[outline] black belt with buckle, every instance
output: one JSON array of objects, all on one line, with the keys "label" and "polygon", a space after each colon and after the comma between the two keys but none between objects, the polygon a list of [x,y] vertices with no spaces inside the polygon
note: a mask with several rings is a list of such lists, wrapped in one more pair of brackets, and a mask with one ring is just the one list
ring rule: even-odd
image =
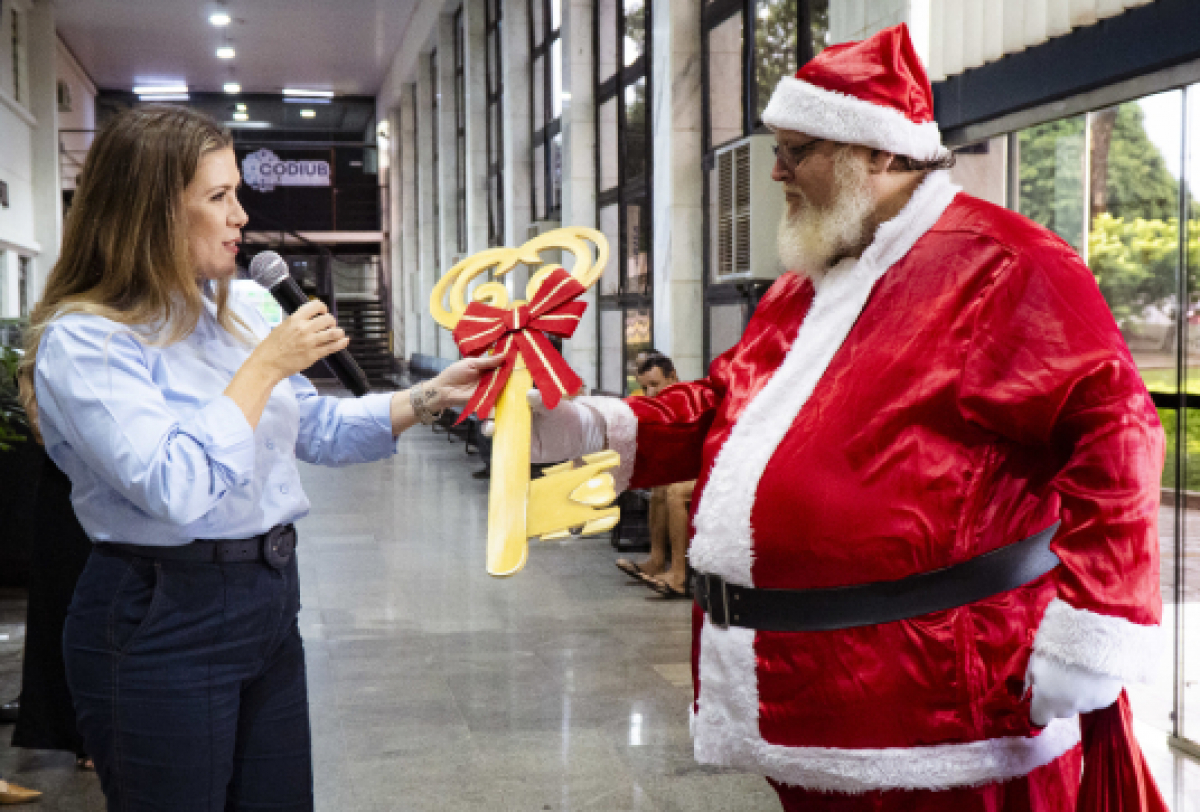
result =
[{"label": "black belt with buckle", "polygon": [[1053,570],[1061,561],[1048,547],[1061,523],[1057,523],[1028,538],[955,565],[897,580],[833,588],[794,590],[743,587],[727,583],[718,575],[695,573],[694,598],[714,626],[727,629],[730,625],[766,631],[826,631],[887,623],[967,605],[1025,585]]},{"label": "black belt with buckle", "polygon": [[252,561],[261,561],[280,571],[289,564],[297,544],[297,535],[293,524],[275,526],[265,533],[244,539],[222,540],[198,539],[186,545],[170,546],[161,546],[118,543],[98,543],[98,547],[123,554],[155,559],[220,563],[230,563]]}]

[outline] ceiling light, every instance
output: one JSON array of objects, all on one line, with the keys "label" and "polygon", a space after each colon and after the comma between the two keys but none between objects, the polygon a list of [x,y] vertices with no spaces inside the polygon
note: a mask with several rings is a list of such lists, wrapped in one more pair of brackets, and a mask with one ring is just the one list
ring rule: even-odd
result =
[{"label": "ceiling light", "polygon": [[137,86],[133,87],[133,92],[138,95],[184,94],[187,94],[189,90],[185,83],[180,85],[142,86]]},{"label": "ceiling light", "polygon": [[236,110],[240,112],[245,112],[247,109],[247,105],[244,103],[236,103]]},{"label": "ceiling light", "polygon": [[227,46],[222,46],[216,50],[216,56],[219,58],[228,60],[234,58],[236,54],[234,48]]},{"label": "ceiling light", "polygon": [[226,94],[239,94],[241,91],[241,85],[235,82],[229,82],[224,84],[223,89]]},{"label": "ceiling light", "polygon": [[282,92],[284,96],[299,96],[318,97],[331,98],[336,94],[332,91],[289,88],[284,88]]},{"label": "ceiling light", "polygon": [[331,103],[331,99],[325,98],[290,97],[289,97],[283,99],[283,102],[287,103],[306,104],[315,104],[326,105]]},{"label": "ceiling light", "polygon": [[142,94],[138,96],[140,101],[150,102],[171,101],[186,101],[190,98],[188,94]]},{"label": "ceiling light", "polygon": [[269,122],[255,121],[228,121],[224,122],[226,127],[238,129],[266,129],[272,126]]},{"label": "ceiling light", "polygon": [[301,117],[306,118],[314,118],[316,115],[315,111],[311,109],[304,109],[300,111]]},{"label": "ceiling light", "polygon": [[231,22],[231,18],[230,15],[224,12],[218,12],[213,14],[209,17],[209,21],[213,26],[220,27],[228,26]]},{"label": "ceiling light", "polygon": [[248,121],[249,117],[248,113],[243,111],[238,111],[233,114],[233,119],[236,121]]}]

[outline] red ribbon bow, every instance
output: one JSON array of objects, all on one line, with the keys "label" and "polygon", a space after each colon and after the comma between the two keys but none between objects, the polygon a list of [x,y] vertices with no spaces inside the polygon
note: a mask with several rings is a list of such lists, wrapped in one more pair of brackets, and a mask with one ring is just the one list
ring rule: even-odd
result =
[{"label": "red ribbon bow", "polygon": [[472,397],[463,410],[459,423],[474,411],[484,420],[488,417],[517,363],[518,358],[523,358],[548,408],[554,408],[563,396],[575,393],[584,384],[549,341],[547,333],[569,338],[576,329],[587,304],[575,300],[587,289],[563,269],[558,268],[548,275],[528,304],[509,309],[474,302],[468,305],[453,332],[454,338],[464,356],[477,357],[494,348],[495,354],[504,356],[506,360],[500,367],[484,373]]}]

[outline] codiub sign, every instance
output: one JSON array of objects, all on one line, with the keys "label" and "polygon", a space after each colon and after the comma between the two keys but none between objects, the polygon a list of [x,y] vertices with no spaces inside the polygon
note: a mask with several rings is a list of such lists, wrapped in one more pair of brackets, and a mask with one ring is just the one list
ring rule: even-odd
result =
[{"label": "codiub sign", "polygon": [[244,183],[259,192],[269,192],[278,186],[330,186],[330,166],[328,161],[312,160],[282,160],[272,151],[264,148],[247,155],[242,161],[242,172]]}]

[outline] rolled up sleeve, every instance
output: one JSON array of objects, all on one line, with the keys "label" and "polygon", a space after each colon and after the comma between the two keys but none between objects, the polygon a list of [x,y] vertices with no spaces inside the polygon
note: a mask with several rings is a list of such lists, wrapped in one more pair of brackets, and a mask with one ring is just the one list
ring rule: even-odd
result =
[{"label": "rolled up sleeve", "polygon": [[66,318],[49,326],[41,342],[34,380],[43,422],[52,426],[90,469],[144,513],[172,524],[186,525],[205,517],[229,492],[250,487],[255,467],[254,433],[237,404],[222,394],[183,419],[170,410],[151,374],[142,345],[128,329],[95,320]]}]

